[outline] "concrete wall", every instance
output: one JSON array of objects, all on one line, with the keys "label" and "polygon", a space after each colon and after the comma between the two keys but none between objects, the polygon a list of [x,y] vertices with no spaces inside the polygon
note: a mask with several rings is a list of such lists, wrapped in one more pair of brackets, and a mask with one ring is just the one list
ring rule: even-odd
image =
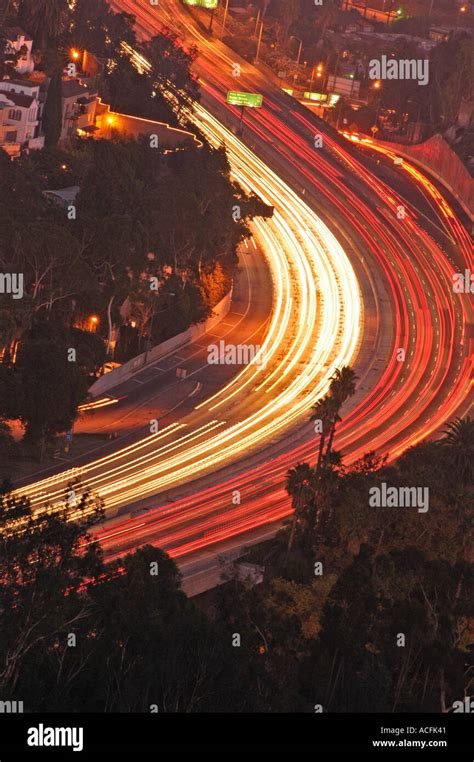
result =
[{"label": "concrete wall", "polygon": [[95,398],[108,392],[112,389],[130,378],[145,366],[175,352],[178,348],[192,343],[209,331],[227,316],[231,306],[232,292],[231,290],[216,306],[213,310],[213,315],[202,323],[191,326],[185,331],[156,346],[149,351],[146,363],[145,358],[146,353],[141,354],[119,367],[106,374],[93,383],[89,390],[90,395]]},{"label": "concrete wall", "polygon": [[382,146],[387,146],[408,159],[413,160],[447,187],[462,206],[473,222],[474,216],[474,180],[462,162],[441,135],[435,135],[423,143],[412,145],[406,145],[384,141],[376,141]]},{"label": "concrete wall", "polygon": [[94,136],[109,140],[115,132],[125,137],[129,136],[136,139],[142,135],[157,135],[159,147],[173,149],[178,147],[188,140],[195,142],[200,146],[200,141],[191,133],[185,130],[171,127],[164,123],[110,111],[108,104],[101,103],[100,98],[96,114],[96,125],[98,129]]}]

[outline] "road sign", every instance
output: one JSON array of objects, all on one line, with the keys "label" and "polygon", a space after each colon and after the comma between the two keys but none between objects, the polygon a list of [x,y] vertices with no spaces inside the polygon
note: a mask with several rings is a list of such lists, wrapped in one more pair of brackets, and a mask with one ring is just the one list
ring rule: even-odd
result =
[{"label": "road sign", "polygon": [[67,431],[65,436],[65,440],[67,443],[71,443],[73,440],[73,434],[72,430],[68,430],[70,431]]},{"label": "road sign", "polygon": [[229,91],[227,94],[227,104],[243,107],[249,107],[258,108],[262,106],[263,102],[263,96],[260,94],[235,91]]},{"label": "road sign", "polygon": [[183,0],[184,4],[192,6],[196,6],[203,7],[207,9],[216,9],[218,6],[218,0]]}]

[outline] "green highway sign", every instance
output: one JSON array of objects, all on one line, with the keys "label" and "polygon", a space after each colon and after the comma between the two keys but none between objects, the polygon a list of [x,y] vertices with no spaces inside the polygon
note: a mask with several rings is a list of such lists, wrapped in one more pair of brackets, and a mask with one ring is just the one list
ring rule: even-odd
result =
[{"label": "green highway sign", "polygon": [[229,91],[227,94],[227,103],[231,105],[252,107],[257,108],[261,107],[263,103],[263,96],[260,94],[235,91]]},{"label": "green highway sign", "polygon": [[183,0],[184,4],[203,7],[207,9],[216,9],[218,6],[218,0]]}]

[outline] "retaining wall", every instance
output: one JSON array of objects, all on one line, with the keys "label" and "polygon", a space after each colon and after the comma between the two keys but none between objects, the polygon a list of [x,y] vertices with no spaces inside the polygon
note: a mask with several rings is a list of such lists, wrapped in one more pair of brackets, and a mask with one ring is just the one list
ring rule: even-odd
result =
[{"label": "retaining wall", "polygon": [[191,326],[185,331],[152,348],[148,353],[142,353],[121,366],[100,377],[90,388],[89,392],[92,397],[96,397],[105,394],[115,387],[125,382],[145,366],[173,353],[179,348],[192,343],[212,329],[227,315],[230,310],[232,299],[232,289],[216,306],[213,310],[213,314],[204,322]]}]

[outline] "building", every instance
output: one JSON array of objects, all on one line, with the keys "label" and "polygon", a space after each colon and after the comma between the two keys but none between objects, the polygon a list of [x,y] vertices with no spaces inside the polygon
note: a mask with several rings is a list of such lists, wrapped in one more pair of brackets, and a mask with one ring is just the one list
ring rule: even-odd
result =
[{"label": "building", "polygon": [[18,73],[23,74],[31,73],[34,69],[34,61],[32,53],[33,43],[33,39],[19,27],[10,27],[4,29],[4,34],[6,38],[5,52],[7,56],[10,54],[14,56],[21,54],[16,63],[15,68]]},{"label": "building", "polygon": [[137,139],[141,137],[155,137],[158,145],[162,153],[182,149],[188,142],[198,146],[202,145],[201,141],[192,133],[186,130],[169,126],[168,124],[148,119],[111,111],[109,104],[104,103],[98,98],[95,124],[97,131],[94,136],[101,139],[110,139],[115,135],[122,138],[130,138]]},{"label": "building", "polygon": [[78,78],[63,78],[61,91],[62,101],[62,127],[60,141],[61,143],[77,135],[78,130],[85,134],[95,132],[95,122],[98,93],[88,86],[83,84]]},{"label": "building", "polygon": [[22,150],[30,150],[39,149],[44,146],[44,138],[40,133],[40,84],[31,82],[19,80],[7,80],[0,81],[0,147],[14,157],[19,155]]},{"label": "building", "polygon": [[80,191],[80,186],[69,186],[67,187],[55,190],[49,190],[43,191],[43,195],[49,200],[61,208],[67,210],[70,205],[74,204]]}]

